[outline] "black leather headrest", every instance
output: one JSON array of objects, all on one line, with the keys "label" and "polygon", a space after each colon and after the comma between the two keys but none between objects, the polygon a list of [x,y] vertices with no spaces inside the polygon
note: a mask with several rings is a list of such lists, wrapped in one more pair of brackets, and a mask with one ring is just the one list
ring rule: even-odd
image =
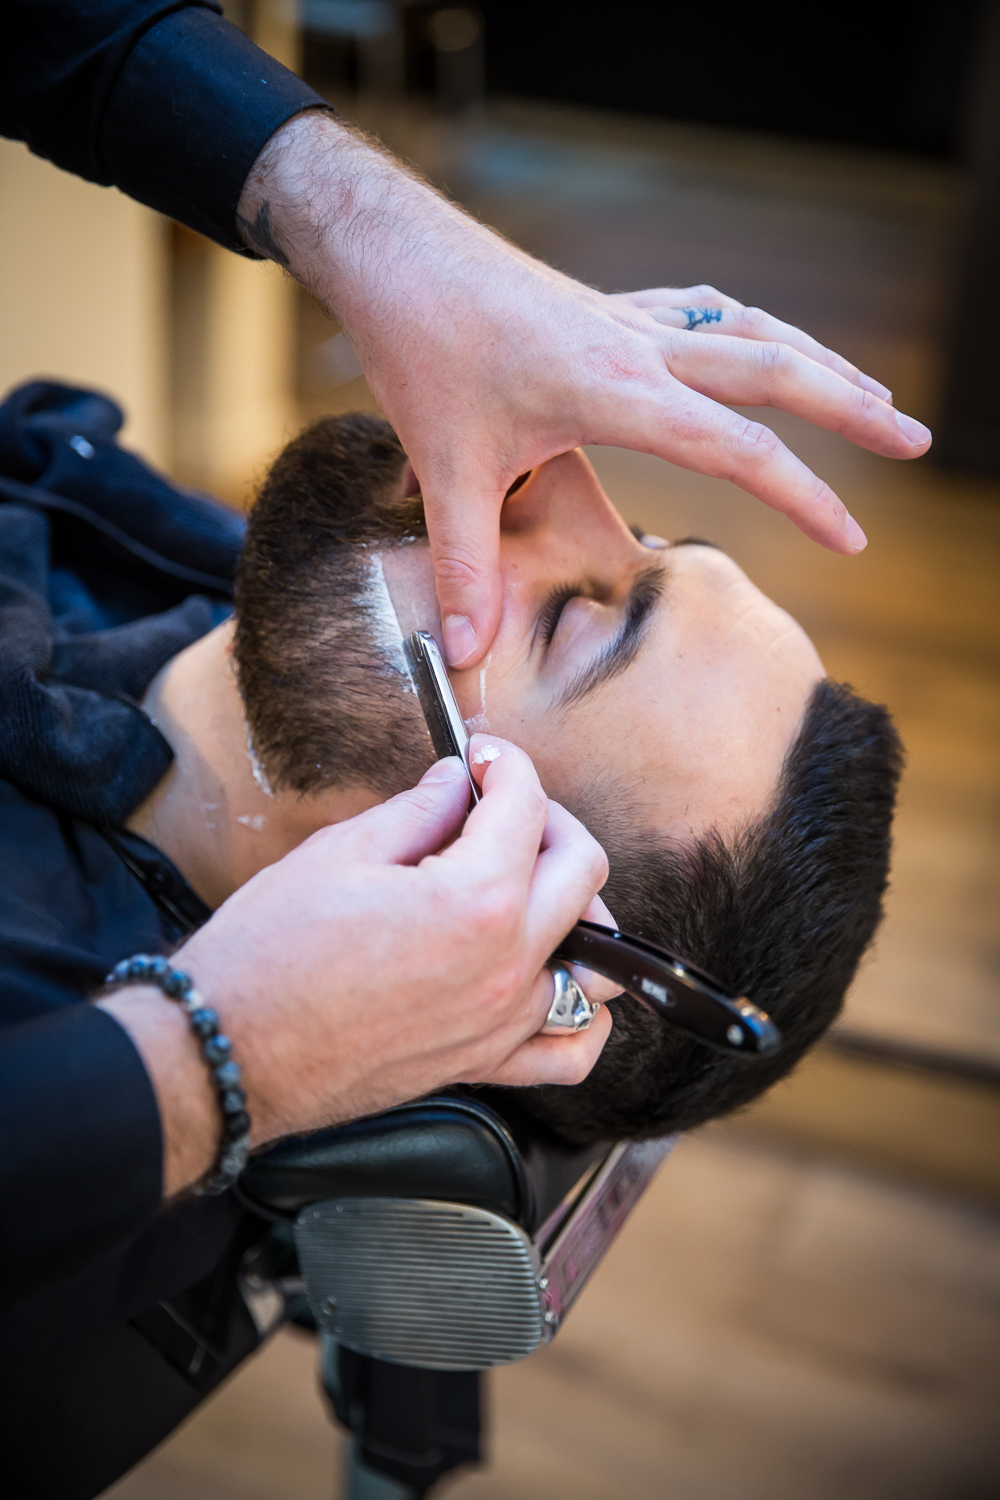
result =
[{"label": "black leather headrest", "polygon": [[477,1094],[434,1095],[349,1124],[284,1142],[253,1158],[239,1180],[239,1193],[252,1207],[283,1218],[294,1218],[309,1204],[336,1197],[394,1197],[425,1198],[464,1203],[501,1213],[533,1232],[605,1147],[578,1148],[568,1145],[525,1114],[509,1091],[491,1090],[489,1101]]},{"label": "black leather headrest", "polygon": [[291,1218],[310,1203],[336,1197],[416,1197],[457,1201],[492,1209],[516,1220],[524,1209],[528,1195],[520,1155],[513,1140],[495,1111],[471,1101],[435,1096],[396,1108],[383,1114],[282,1143],[251,1161],[240,1179],[241,1195],[252,1203]]}]

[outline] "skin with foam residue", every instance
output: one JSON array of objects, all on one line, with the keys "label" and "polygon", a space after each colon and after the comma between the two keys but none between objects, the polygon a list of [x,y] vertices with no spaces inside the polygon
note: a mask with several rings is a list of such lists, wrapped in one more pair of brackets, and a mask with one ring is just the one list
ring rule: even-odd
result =
[{"label": "skin with foam residue", "polygon": [[373,628],[373,634],[377,645],[386,660],[405,680],[408,691],[415,692],[415,687],[405,653],[403,631],[386,582],[382,554],[374,554],[370,559],[369,585],[366,596],[362,602]]},{"label": "skin with foam residue", "polygon": [[272,797],[273,793],[265,770],[257,755],[252,742],[249,727],[245,727],[245,735],[247,754],[254,783],[265,796]]}]

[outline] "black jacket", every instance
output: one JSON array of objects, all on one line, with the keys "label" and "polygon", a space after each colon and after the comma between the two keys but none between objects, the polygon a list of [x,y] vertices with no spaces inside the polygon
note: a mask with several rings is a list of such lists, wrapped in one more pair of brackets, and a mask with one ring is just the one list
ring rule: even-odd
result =
[{"label": "black jacket", "polygon": [[222,18],[219,0],[5,0],[0,51],[0,134],[27,142],[33,152],[86,179],[119,189],[233,249],[241,248],[235,238],[234,213],[249,170],[268,138],[298,110],[326,104],[316,93]]},{"label": "black jacket", "polygon": [[[28,1468],[37,1467],[37,1440],[73,1443],[83,1395],[116,1413],[93,1369],[128,1372],[131,1396],[146,1382],[142,1431],[111,1473],[97,1466],[98,1489],[154,1444],[256,1339],[245,1315],[228,1355],[233,1310],[231,1262],[253,1228],[229,1195],[161,1210],[161,1136],[156,1100],[140,1056],[118,1023],[86,1002],[115,961],[138,951],[165,951],[209,912],[160,852],[120,828],[170,765],[171,749],[138,704],[160,666],[227,616],[244,526],[241,517],[204,497],[179,490],[116,443],[122,413],[100,394],[38,382],[16,390],[0,407],[0,1444],[6,1462],[23,1439]],[[178,1314],[190,1326],[213,1329],[219,1357],[197,1359],[196,1382],[187,1381],[193,1348],[179,1334]],[[79,1452],[66,1452],[67,1470],[83,1480],[87,1471]],[[94,1493],[67,1489],[49,1481],[49,1494]],[[95,1415],[82,1423],[99,1444]]]}]

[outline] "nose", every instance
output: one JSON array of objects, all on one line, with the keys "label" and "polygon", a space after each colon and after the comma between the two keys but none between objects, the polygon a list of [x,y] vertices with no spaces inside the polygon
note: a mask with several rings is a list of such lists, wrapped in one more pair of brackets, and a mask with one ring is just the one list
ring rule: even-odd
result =
[{"label": "nose", "polygon": [[618,519],[588,459],[580,450],[573,450],[547,461],[519,478],[507,493],[501,516],[501,530],[513,534],[535,533],[541,529],[554,528],[564,534],[584,535],[603,517]]}]

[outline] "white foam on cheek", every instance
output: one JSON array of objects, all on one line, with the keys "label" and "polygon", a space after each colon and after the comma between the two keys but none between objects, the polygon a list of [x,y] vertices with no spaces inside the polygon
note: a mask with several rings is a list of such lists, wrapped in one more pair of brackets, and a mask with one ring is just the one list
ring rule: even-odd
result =
[{"label": "white foam on cheek", "polygon": [[501,757],[502,752],[499,747],[492,745],[486,745],[476,752],[473,758],[473,763],[479,765],[495,761]]},{"label": "white foam on cheek", "polygon": [[267,826],[267,816],[260,814],[252,815],[246,814],[237,816],[236,821],[248,827],[253,831],[261,831]]},{"label": "white foam on cheek", "polygon": [[273,792],[265,770],[256,753],[248,726],[245,726],[247,752],[254,782],[260,791],[268,797],[273,797]]},{"label": "white foam on cheek", "polygon": [[479,673],[480,711],[471,717],[463,720],[470,733],[491,733],[491,728],[486,711],[486,675],[491,659],[492,653],[489,653]]},{"label": "white foam on cheek", "polygon": [[391,667],[404,678],[405,690],[416,693],[416,689],[405,653],[403,636],[386,582],[381,557],[376,554],[370,557],[369,584],[361,603],[369,618],[376,647]]}]

